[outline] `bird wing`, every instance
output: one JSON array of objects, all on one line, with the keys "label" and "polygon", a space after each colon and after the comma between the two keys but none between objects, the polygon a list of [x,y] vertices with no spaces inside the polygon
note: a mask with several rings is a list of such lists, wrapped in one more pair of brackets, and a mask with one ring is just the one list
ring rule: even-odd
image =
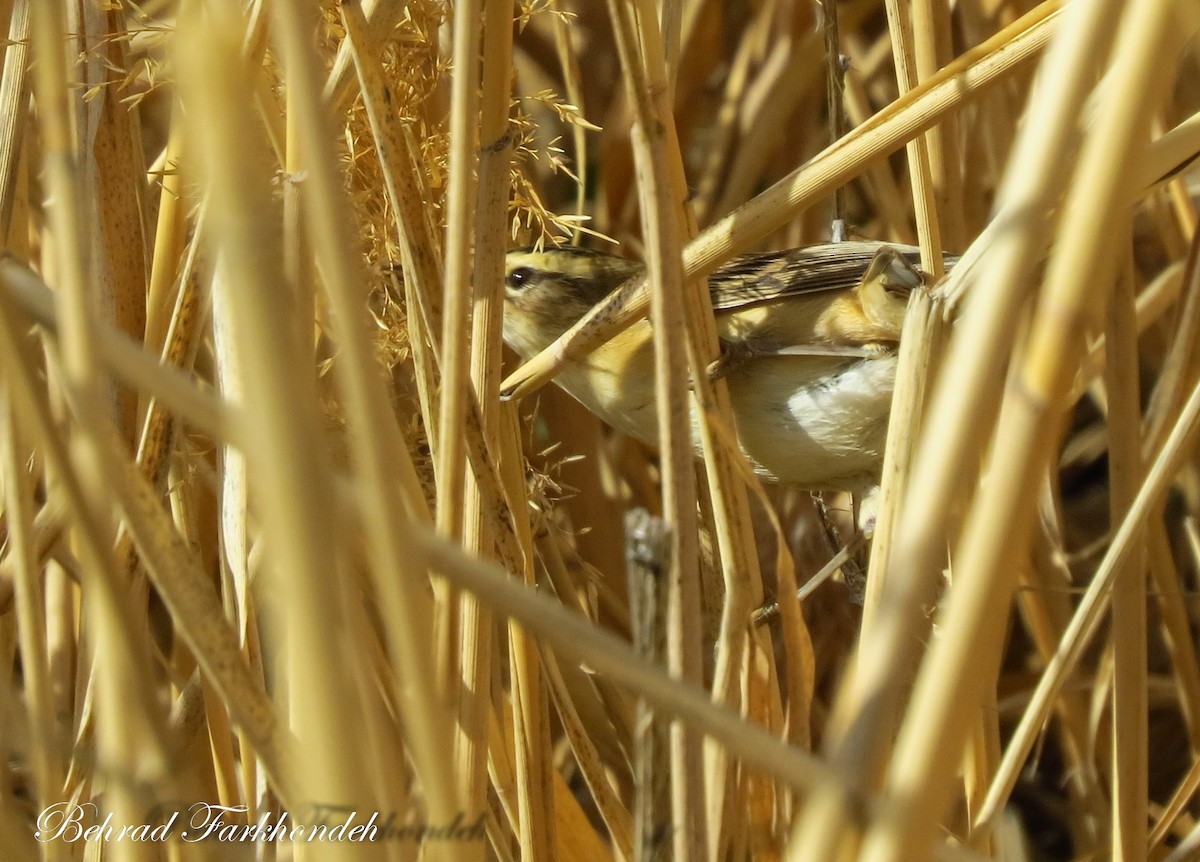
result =
[{"label": "bird wing", "polygon": [[[903,255],[908,262],[919,269],[920,251],[917,247],[877,242],[847,242],[814,245],[803,248],[742,256],[719,268],[708,277],[713,311],[722,311],[775,300],[787,296],[854,288],[860,283],[880,249],[890,247]],[[957,259],[947,257],[947,265]]]}]

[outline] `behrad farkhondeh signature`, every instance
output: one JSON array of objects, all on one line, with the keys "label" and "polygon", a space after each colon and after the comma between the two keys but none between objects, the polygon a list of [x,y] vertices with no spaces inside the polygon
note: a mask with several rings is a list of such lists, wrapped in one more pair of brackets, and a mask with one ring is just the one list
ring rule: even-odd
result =
[{"label": "behrad farkhondeh signature", "polygon": [[483,815],[469,824],[461,811],[449,824],[403,823],[396,813],[364,812],[348,807],[314,803],[305,819],[291,817],[288,812],[264,813],[253,823],[246,823],[247,806],[227,806],[198,801],[184,809],[164,810],[140,823],[116,824],[113,812],[103,813],[95,803],[79,803],[57,803],[40,811],[35,838],[40,841],[163,842],[174,836],[189,843],[207,840],[223,842],[314,842],[318,841],[371,842],[384,840],[435,841],[472,841],[485,839]]}]

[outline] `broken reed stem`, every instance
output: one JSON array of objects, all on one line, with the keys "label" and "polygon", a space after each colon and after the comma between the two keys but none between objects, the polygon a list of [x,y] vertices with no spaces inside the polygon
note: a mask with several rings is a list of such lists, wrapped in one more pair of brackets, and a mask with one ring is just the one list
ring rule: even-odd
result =
[{"label": "broken reed stem", "polygon": [[[669,568],[670,544],[666,525],[642,508],[628,511],[625,518],[627,571],[633,646],[640,659],[653,666],[664,666],[666,657],[666,613],[667,603],[666,578]],[[634,737],[634,765],[635,809],[634,814],[635,862],[669,859],[671,823],[669,742],[666,722],[656,719],[654,711],[644,699],[638,698]]]}]

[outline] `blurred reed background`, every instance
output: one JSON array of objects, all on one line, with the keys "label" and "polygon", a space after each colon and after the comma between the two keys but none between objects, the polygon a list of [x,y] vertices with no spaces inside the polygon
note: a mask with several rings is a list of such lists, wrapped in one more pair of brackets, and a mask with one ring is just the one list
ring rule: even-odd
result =
[{"label": "blurred reed background", "polygon": [[[0,85],[0,536],[1,855],[6,859],[862,859],[1190,859],[1200,841],[1200,670],[1196,649],[1200,490],[1194,432],[1200,413],[1200,246],[1187,164],[1200,149],[1200,9],[1186,0],[913,0],[518,0],[286,2],[2,0],[8,33]],[[517,402],[497,397],[515,359],[499,346],[503,253],[514,245],[573,241],[651,261],[663,374],[680,400],[715,344],[699,277],[740,252],[826,241],[837,217],[854,237],[920,243],[928,270],[941,274],[941,251],[966,254],[941,288],[911,304],[874,545],[800,602],[793,596],[853,535],[852,500],[758,486],[715,430],[703,465],[693,460],[678,419],[662,454],[615,435],[551,385]],[[95,802],[87,823],[152,824],[198,801],[237,807],[230,824],[335,805],[460,834],[359,843],[146,841],[54,838],[64,807]],[[665,517],[667,531],[634,544],[627,566],[624,517],[638,506]],[[717,430],[729,414],[722,383],[694,392]]]}]

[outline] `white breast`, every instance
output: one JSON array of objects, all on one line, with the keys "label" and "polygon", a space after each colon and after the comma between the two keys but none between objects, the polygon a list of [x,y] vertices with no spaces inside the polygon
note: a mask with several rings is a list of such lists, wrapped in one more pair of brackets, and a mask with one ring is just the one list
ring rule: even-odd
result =
[{"label": "white breast", "polygon": [[[727,378],[741,445],[758,473],[771,480],[818,490],[861,490],[876,483],[886,439],[887,420],[894,383],[896,359],[894,355],[867,360],[792,356],[755,359],[736,369]],[[639,360],[640,372],[632,376],[569,365],[555,380],[600,418],[617,428],[654,446],[657,442],[656,412],[652,386],[630,386],[631,378],[653,384],[649,370]],[[699,452],[698,418],[693,410],[693,438]],[[612,363],[597,362],[598,368],[608,368]],[[637,357],[648,364],[648,353]]]},{"label": "white breast", "polygon": [[[886,440],[887,419],[894,385],[896,359],[895,355],[869,360],[828,362],[816,378],[810,378],[815,360],[808,358],[759,360],[772,363],[804,363],[791,374],[780,368],[770,375],[751,368],[730,380],[730,390],[739,427],[739,436],[748,455],[778,480],[815,489],[854,489],[876,481]],[[811,379],[809,385],[778,386],[780,378],[795,382]]]}]

